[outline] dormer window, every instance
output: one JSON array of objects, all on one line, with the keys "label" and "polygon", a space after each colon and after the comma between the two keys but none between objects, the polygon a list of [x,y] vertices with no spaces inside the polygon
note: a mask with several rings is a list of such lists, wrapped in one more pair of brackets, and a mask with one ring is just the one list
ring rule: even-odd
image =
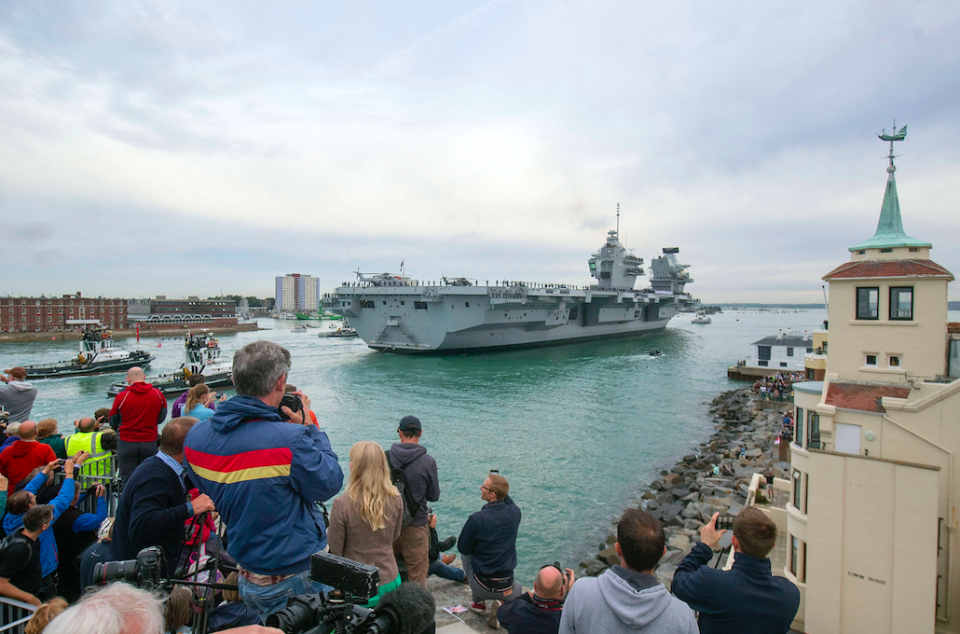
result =
[{"label": "dormer window", "polygon": [[890,248],[885,248],[880,250],[881,253],[892,253],[894,249]]},{"label": "dormer window", "polygon": [[866,251],[864,250],[859,250],[858,253],[860,255],[865,255]]}]

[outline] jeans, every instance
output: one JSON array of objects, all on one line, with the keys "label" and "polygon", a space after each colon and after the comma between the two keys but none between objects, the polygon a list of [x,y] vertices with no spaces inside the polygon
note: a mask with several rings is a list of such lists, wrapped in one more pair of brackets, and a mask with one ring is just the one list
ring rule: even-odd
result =
[{"label": "jeans", "polygon": [[117,453],[119,473],[122,480],[126,482],[132,474],[136,467],[148,458],[156,454],[158,450],[157,441],[145,442],[131,442],[118,440]]},{"label": "jeans", "polygon": [[241,599],[249,609],[259,615],[261,622],[265,624],[268,616],[286,607],[289,599],[298,595],[325,592],[332,590],[331,586],[311,581],[309,570],[305,570],[276,584],[268,586],[261,586],[251,583],[241,575],[238,580],[239,595]]},{"label": "jeans", "polygon": [[519,597],[522,593],[522,584],[514,579],[513,587],[501,592],[490,592],[478,583],[473,572],[470,555],[461,555],[461,558],[468,583],[473,593],[473,602],[480,603],[486,600],[501,600],[504,602],[510,602]]},{"label": "jeans", "polygon": [[465,581],[465,572],[462,570],[448,565],[438,559],[430,563],[428,571],[428,575],[434,575],[444,579],[460,582]]}]

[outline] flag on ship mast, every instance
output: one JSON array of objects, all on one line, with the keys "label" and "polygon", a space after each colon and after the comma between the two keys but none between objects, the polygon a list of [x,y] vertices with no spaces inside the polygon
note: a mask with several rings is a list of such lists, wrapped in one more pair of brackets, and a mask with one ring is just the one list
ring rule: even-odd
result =
[{"label": "flag on ship mast", "polygon": [[137,322],[136,325],[136,342],[139,343],[140,339],[140,329],[139,322]]}]

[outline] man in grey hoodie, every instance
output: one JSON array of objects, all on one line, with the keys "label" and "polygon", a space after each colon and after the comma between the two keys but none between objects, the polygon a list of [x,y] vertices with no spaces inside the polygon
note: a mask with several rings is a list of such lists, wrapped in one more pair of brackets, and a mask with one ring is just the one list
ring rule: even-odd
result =
[{"label": "man in grey hoodie", "polygon": [[37,395],[37,389],[30,383],[26,382],[27,372],[25,368],[19,366],[3,371],[8,375],[0,378],[6,385],[0,385],[0,406],[10,413],[9,420],[13,422],[23,422],[29,420],[33,405]]},{"label": "man in grey hoodie", "polygon": [[403,526],[399,537],[394,545],[394,551],[402,554],[408,571],[409,580],[414,581],[425,587],[429,568],[430,533],[428,525],[429,515],[427,503],[439,501],[440,491],[437,467],[435,460],[427,454],[426,448],[419,444],[422,433],[421,421],[416,416],[404,416],[398,427],[399,443],[393,443],[387,455],[391,469],[403,469],[410,498],[416,503],[416,508],[408,509],[412,518],[408,525]]},{"label": "man in grey hoodie", "polygon": [[618,542],[614,545],[622,565],[615,565],[596,578],[580,578],[572,587],[563,608],[559,632],[563,634],[622,634],[640,632],[654,634],[698,634],[698,627],[691,609],[669,593],[654,575],[656,564],[666,551],[664,532],[659,522],[644,510],[628,509],[618,523]]}]

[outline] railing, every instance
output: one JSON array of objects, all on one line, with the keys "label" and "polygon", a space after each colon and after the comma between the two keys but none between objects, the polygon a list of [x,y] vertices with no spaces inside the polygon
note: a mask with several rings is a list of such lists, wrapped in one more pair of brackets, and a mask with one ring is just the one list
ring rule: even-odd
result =
[{"label": "railing", "polygon": [[26,623],[31,619],[36,607],[26,603],[5,597],[0,596],[0,634],[23,634]]},{"label": "railing", "polygon": [[[112,454],[95,462],[85,463],[75,470],[74,477],[77,486],[82,490],[96,484],[103,484],[106,490],[106,499],[108,507],[108,518],[116,515],[117,506],[122,487],[118,473],[117,455]],[[97,508],[97,497],[91,495],[80,501],[77,508],[83,512],[96,514]],[[56,482],[60,483],[64,479],[62,471],[54,475]]]},{"label": "railing", "polygon": [[769,392],[762,392],[758,393],[759,399],[762,401],[766,401],[784,403],[793,403],[794,399],[792,391],[788,394],[775,396]]}]

